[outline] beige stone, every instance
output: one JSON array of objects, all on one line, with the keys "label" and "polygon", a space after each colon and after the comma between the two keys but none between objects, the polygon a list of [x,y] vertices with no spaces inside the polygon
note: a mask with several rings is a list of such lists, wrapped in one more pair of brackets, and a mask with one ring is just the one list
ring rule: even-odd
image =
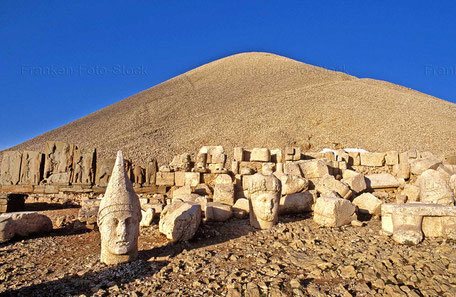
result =
[{"label": "beige stone", "polygon": [[232,163],[231,170],[234,174],[238,174],[239,172],[239,161],[233,160]]},{"label": "beige stone", "polygon": [[244,149],[241,147],[235,147],[234,150],[234,160],[238,162],[240,162],[244,161],[244,157],[243,159],[244,153]]},{"label": "beige stone", "polygon": [[451,190],[453,190],[454,195],[456,196],[456,174],[454,174],[450,177],[449,182],[449,186]]},{"label": "beige stone", "polygon": [[0,173],[0,185],[14,185],[18,184],[20,180],[21,174],[22,152],[16,151],[5,151],[1,154],[3,154]]},{"label": "beige stone", "polygon": [[197,231],[201,221],[201,215],[202,213],[200,204],[189,202],[183,202],[178,200],[165,207],[160,217],[159,227],[159,231],[167,237],[171,241],[185,241],[191,239]]},{"label": "beige stone", "polygon": [[206,220],[209,221],[214,221],[223,222],[229,220],[232,216],[232,210],[230,205],[222,204],[224,203],[213,202],[209,202],[208,201],[205,216],[206,214]]},{"label": "beige stone", "polygon": [[360,154],[359,152],[348,152],[349,158],[348,165],[351,166],[357,166],[361,165]]},{"label": "beige stone", "polygon": [[420,175],[424,172],[429,169],[437,169],[442,162],[438,158],[434,157],[429,157],[431,158],[419,159],[411,160],[410,163],[410,170],[412,174],[416,175]]},{"label": "beige stone", "polygon": [[408,150],[410,151],[403,152],[399,154],[399,162],[402,163],[409,163],[412,159],[416,159],[418,156],[418,154],[416,150]]},{"label": "beige stone", "polygon": [[366,175],[366,182],[367,188],[372,189],[380,189],[393,188],[397,188],[400,186],[400,182],[392,175],[388,173],[381,173],[379,174],[374,174]]},{"label": "beige stone", "polygon": [[80,148],[78,146],[74,146],[74,152],[72,168],[71,183],[76,184],[85,184],[90,185],[95,182],[96,158],[96,149]]},{"label": "beige stone", "polygon": [[308,191],[296,193],[286,195],[280,198],[279,209],[279,215],[287,214],[291,214],[308,212],[312,211],[312,207],[314,202],[313,194]]},{"label": "beige stone", "polygon": [[329,227],[338,227],[350,224],[352,221],[358,219],[355,212],[356,208],[350,201],[341,198],[325,197],[324,196],[317,199],[314,209],[314,216],[313,218],[316,223],[322,226]]},{"label": "beige stone", "polygon": [[175,199],[182,199],[188,195],[190,195],[192,192],[191,186],[187,185],[185,186],[184,186],[177,188],[172,191],[172,198]]},{"label": "beige stone", "polygon": [[348,198],[347,196],[350,192],[348,185],[342,182],[337,180],[332,176],[328,174],[324,176],[323,176],[316,185],[315,188],[319,193],[324,194],[328,192],[333,191],[339,194],[341,197]]},{"label": "beige stone", "polygon": [[[39,152],[31,151],[24,151],[22,155],[22,160],[20,168],[20,184],[31,185],[38,185],[42,179],[43,168],[44,164],[44,154]],[[93,170],[91,173],[93,174]]]},{"label": "beige stone", "polygon": [[281,149],[272,149],[271,151],[270,149],[271,158],[271,162],[276,163],[282,163],[284,160],[283,156],[282,151]]},{"label": "beige stone", "polygon": [[234,184],[230,183],[228,184],[216,184],[214,190],[214,194],[213,198],[214,202],[217,202],[229,205],[234,205]]},{"label": "beige stone", "polygon": [[280,180],[282,185],[282,193],[280,194],[285,195],[292,194],[304,191],[308,189],[309,184],[308,180],[302,177],[283,174],[283,175],[280,176]]},{"label": "beige stone", "polygon": [[[59,141],[46,141],[45,156],[44,177],[50,181],[55,181],[60,184],[69,184],[72,170],[75,145]],[[61,176],[58,178],[50,178],[54,174],[58,174]],[[62,179],[63,176],[67,177],[67,181]]]},{"label": "beige stone", "polygon": [[145,171],[141,166],[137,165],[134,165],[132,171],[132,175],[131,177],[132,181],[135,185],[139,186],[145,183]]},{"label": "beige stone", "polygon": [[367,187],[364,174],[359,173],[352,170],[345,170],[343,173],[343,177],[342,182],[346,183],[350,188],[352,190],[356,193],[359,193],[365,190]]},{"label": "beige stone", "polygon": [[424,172],[418,177],[417,182],[420,188],[420,201],[428,203],[436,203],[446,205],[454,205],[454,193],[450,188],[448,184],[440,172],[432,169],[429,169]]},{"label": "beige stone", "polygon": [[270,229],[277,223],[281,189],[281,184],[279,179],[273,175],[263,175],[257,173],[249,178],[248,183],[248,189],[250,196],[250,223],[254,228],[261,229]]},{"label": "beige stone", "polygon": [[386,155],[385,153],[373,152],[362,152],[364,153],[360,153],[360,155],[361,165],[366,166],[376,167],[380,167],[384,165],[385,161],[385,157]]},{"label": "beige stone", "polygon": [[254,148],[251,153],[250,160],[252,162],[270,162],[271,157],[269,149],[265,148]]},{"label": "beige stone", "polygon": [[317,160],[313,159],[314,160],[303,160],[296,163],[298,163],[302,173],[305,178],[310,179],[320,178],[324,176],[329,173],[328,167],[325,161],[321,160]]},{"label": "beige stone", "polygon": [[140,222],[140,226],[144,227],[148,227],[151,226],[155,215],[155,209],[153,208],[149,208],[146,210],[141,210],[142,216],[142,218]]},{"label": "beige stone", "polygon": [[157,172],[156,175],[156,185],[159,186],[173,186],[174,184],[174,179],[175,177],[174,172]]},{"label": "beige stone", "polygon": [[231,176],[228,174],[219,174],[215,179],[214,183],[217,184],[232,184],[233,182]]},{"label": "beige stone", "polygon": [[381,213],[381,206],[383,203],[382,201],[373,195],[369,193],[365,193],[359,196],[358,196],[353,200],[353,204],[357,206],[358,206],[360,213],[364,213],[374,215],[380,215]]},{"label": "beige stone", "polygon": [[125,170],[125,165],[122,152],[118,151],[117,157],[110,180],[103,198],[100,203],[97,222],[100,229],[101,241],[101,254],[100,259],[102,263],[109,264],[116,264],[135,260],[138,254],[138,247],[139,225],[142,217],[140,204],[138,196],[133,190],[133,186]]},{"label": "beige stone", "polygon": [[405,195],[407,197],[407,201],[410,202],[414,202],[419,201],[420,192],[420,188],[418,186],[411,184],[406,184],[404,187],[404,188],[401,193],[401,195]]},{"label": "beige stone", "polygon": [[147,164],[145,168],[145,184],[148,185],[155,185],[156,183],[156,174],[158,170],[157,161],[155,158],[150,158],[147,162]]},{"label": "beige stone", "polygon": [[284,164],[284,174],[295,176],[302,176],[302,172],[300,166],[295,162],[288,162]]},{"label": "beige stone", "polygon": [[401,163],[394,165],[393,166],[393,174],[398,178],[404,178],[402,179],[408,180],[410,177],[410,169],[411,167],[409,163],[408,162],[406,163]]},{"label": "beige stone", "polygon": [[101,199],[83,199],[81,203],[81,207],[78,213],[78,218],[81,222],[85,222],[87,224],[94,224],[97,222],[97,218],[99,209],[99,206],[101,202]]},{"label": "beige stone", "polygon": [[191,159],[189,154],[188,153],[184,153],[174,157],[172,161],[169,165],[170,169],[173,171],[182,171],[186,172],[190,171],[191,167]]},{"label": "beige stone", "polygon": [[399,153],[396,151],[387,151],[385,157],[385,161],[386,165],[390,165],[390,166],[394,165],[399,164]]},{"label": "beige stone", "polygon": [[95,184],[100,187],[106,187],[110,179],[111,175],[116,159],[99,159],[101,160],[97,160]]},{"label": "beige stone", "polygon": [[15,212],[9,213],[0,214],[0,242],[5,242],[16,236],[26,237],[34,233],[44,233],[52,231],[52,222],[49,217],[39,213],[35,212]]},{"label": "beige stone", "polygon": [[249,216],[250,208],[249,200],[244,198],[238,198],[232,208],[233,213],[234,217],[241,219],[247,218]]}]

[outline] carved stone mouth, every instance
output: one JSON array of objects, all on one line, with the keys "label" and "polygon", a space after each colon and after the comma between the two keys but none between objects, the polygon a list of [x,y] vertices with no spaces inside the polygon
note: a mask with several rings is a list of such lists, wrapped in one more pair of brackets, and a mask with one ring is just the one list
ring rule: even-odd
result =
[{"label": "carved stone mouth", "polygon": [[129,242],[127,241],[118,241],[117,240],[116,245],[121,246],[128,246],[129,244]]}]

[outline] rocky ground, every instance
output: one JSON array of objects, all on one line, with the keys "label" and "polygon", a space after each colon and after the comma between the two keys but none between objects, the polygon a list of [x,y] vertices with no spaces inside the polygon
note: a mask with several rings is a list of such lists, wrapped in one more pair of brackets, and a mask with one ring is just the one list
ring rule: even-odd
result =
[{"label": "rocky ground", "polygon": [[112,267],[99,263],[100,240],[98,231],[82,229],[78,224],[67,223],[77,214],[77,209],[64,209],[47,212],[54,222],[63,227],[47,235],[0,244],[0,296],[108,296],[112,295],[135,296],[372,296],[456,296],[456,242],[428,239],[416,246],[399,246],[387,237],[380,234],[380,220],[373,219],[361,227],[348,226],[341,228],[328,229],[318,227],[308,215],[281,217],[278,225],[267,231],[256,231],[250,227],[248,220],[231,220],[227,222],[202,225],[194,239],[184,243],[171,244],[159,233],[157,225],[141,229],[139,261]]}]

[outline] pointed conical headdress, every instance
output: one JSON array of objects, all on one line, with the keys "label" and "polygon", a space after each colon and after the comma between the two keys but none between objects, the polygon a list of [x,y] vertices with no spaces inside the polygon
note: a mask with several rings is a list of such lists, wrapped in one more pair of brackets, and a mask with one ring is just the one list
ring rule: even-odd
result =
[{"label": "pointed conical headdress", "polygon": [[106,190],[105,195],[101,201],[98,214],[98,226],[102,223],[104,217],[109,213],[123,211],[129,211],[136,214],[139,221],[141,218],[141,211],[139,199],[133,188],[132,184],[127,175],[125,170],[125,166],[122,151],[118,151],[116,161]]}]

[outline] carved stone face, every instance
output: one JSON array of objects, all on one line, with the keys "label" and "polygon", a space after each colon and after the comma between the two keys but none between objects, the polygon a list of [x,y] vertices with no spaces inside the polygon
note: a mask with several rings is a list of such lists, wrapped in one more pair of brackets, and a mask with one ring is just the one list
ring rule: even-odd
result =
[{"label": "carved stone face", "polygon": [[274,222],[277,217],[279,205],[279,200],[277,194],[273,193],[259,193],[259,194],[252,196],[252,206],[256,216],[258,220],[261,220],[267,222]]},{"label": "carved stone face", "polygon": [[122,255],[127,254],[137,249],[137,241],[139,233],[138,223],[139,224],[137,216],[130,212],[126,211],[121,211],[117,212],[113,212],[106,215],[100,227],[101,239],[103,245],[109,253],[116,255]]}]

